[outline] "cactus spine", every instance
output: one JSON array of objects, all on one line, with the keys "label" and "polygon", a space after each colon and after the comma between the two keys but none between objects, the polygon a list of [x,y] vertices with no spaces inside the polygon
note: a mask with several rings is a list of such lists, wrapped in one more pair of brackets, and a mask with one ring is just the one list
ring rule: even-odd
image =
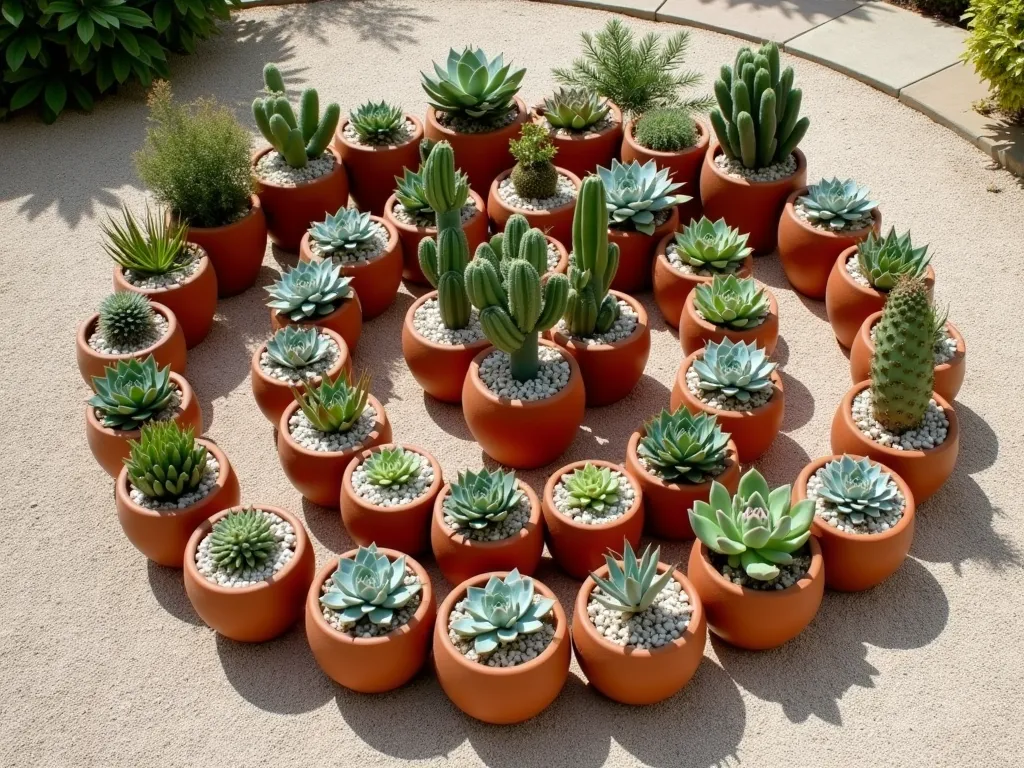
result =
[{"label": "cactus spine", "polygon": [[570,334],[577,337],[584,337],[607,332],[619,316],[618,300],[608,292],[619,265],[619,247],[613,243],[609,244],[608,231],[608,218],[605,187],[599,176],[591,175],[582,182],[577,198],[573,222],[572,244],[574,264],[569,268],[569,291],[565,318]]},{"label": "cactus spine", "polygon": [[264,68],[264,83],[268,96],[254,100],[252,110],[255,121],[263,136],[285,159],[289,166],[296,168],[305,167],[309,159],[319,158],[327,148],[340,119],[340,106],[334,103],[328,105],[321,120],[318,94],[315,89],[307,88],[302,92],[300,100],[300,113],[298,121],[285,94],[283,79],[275,64],[269,63]]}]

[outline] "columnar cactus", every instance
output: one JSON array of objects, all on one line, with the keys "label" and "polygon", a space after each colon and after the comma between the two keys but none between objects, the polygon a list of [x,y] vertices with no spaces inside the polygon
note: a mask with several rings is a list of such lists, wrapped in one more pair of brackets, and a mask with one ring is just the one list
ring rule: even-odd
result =
[{"label": "columnar cactus", "polygon": [[255,99],[252,106],[253,115],[257,125],[265,139],[283,156],[288,165],[294,168],[304,168],[309,159],[316,159],[324,153],[335,132],[340,116],[340,106],[335,102],[327,106],[321,119],[318,92],[314,89],[308,88],[302,91],[298,121],[285,93],[283,79],[275,64],[268,63],[264,68],[264,79],[267,96]]},{"label": "columnar cactus", "polygon": [[605,186],[599,176],[591,175],[583,180],[576,201],[572,233],[573,263],[569,269],[569,291],[565,318],[570,334],[577,337],[584,337],[607,332],[619,316],[618,300],[608,292],[619,265],[619,247],[609,241]]}]

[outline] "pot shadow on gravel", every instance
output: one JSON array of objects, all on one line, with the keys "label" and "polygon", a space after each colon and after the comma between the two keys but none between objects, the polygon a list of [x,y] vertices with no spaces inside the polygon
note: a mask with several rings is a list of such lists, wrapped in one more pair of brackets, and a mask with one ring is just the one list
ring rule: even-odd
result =
[{"label": "pot shadow on gravel", "polygon": [[203,622],[194,610],[185,590],[181,570],[162,566],[147,559],[147,576],[152,594],[161,607],[169,614],[180,621],[196,626],[203,626]]},{"label": "pot shadow on gravel", "polygon": [[813,394],[803,383],[790,374],[784,371],[780,371],[785,399],[785,407],[781,432],[789,432],[799,429],[811,421],[815,412],[815,402]]},{"label": "pot shadow on gravel", "polygon": [[356,546],[342,523],[339,510],[326,508],[316,504],[302,496],[301,501],[302,515],[308,532],[318,544],[334,553],[340,553],[351,549]]},{"label": "pot shadow on gravel", "polygon": [[998,436],[981,415],[959,401],[955,401],[953,405],[957,416],[960,432],[960,442],[957,460],[957,471],[969,474],[980,472],[992,466],[999,457],[999,441]]},{"label": "pot shadow on gravel", "polygon": [[449,403],[438,400],[425,392],[422,392],[423,405],[427,415],[435,425],[448,435],[462,441],[472,442],[473,438],[465,421],[461,405],[457,403]]}]

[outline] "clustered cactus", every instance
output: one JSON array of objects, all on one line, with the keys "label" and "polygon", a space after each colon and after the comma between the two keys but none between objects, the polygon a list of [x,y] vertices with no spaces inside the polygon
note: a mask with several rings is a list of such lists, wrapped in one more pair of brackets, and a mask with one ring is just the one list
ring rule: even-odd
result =
[{"label": "clustered cactus", "polygon": [[266,305],[298,323],[315,320],[332,313],[346,300],[354,295],[351,285],[352,278],[341,276],[341,266],[330,259],[316,262],[300,262],[282,275],[280,279],[265,289],[272,298]]},{"label": "clustered cactus", "polygon": [[502,117],[510,110],[526,70],[520,69],[510,72],[511,64],[505,65],[501,54],[490,60],[482,50],[466,47],[460,54],[451,48],[443,70],[435,61],[433,65],[436,78],[422,72],[422,86],[428,97],[428,103],[436,109],[453,116],[460,116],[481,122],[492,121]]},{"label": "clustered cactus", "polygon": [[513,642],[521,635],[536,633],[543,628],[542,619],[549,614],[554,605],[554,599],[544,597],[534,602],[534,584],[531,578],[519,575],[518,569],[514,569],[503,579],[494,574],[483,588],[471,586],[467,588],[467,595],[464,607],[470,618],[459,619],[451,624],[451,629],[462,638],[473,641],[473,648],[478,655],[490,654],[501,645]]},{"label": "clustered cactus", "polygon": [[608,212],[604,184],[598,176],[590,175],[582,181],[577,198],[573,222],[573,259],[568,271],[569,289],[565,315],[566,324],[571,335],[582,338],[609,331],[619,316],[618,300],[608,292],[619,266],[619,247],[608,240]]},{"label": "clustered cactus", "polygon": [[510,177],[517,195],[522,198],[531,199],[543,199],[551,197],[556,194],[559,175],[552,161],[557,151],[547,130],[533,123],[527,123],[522,126],[519,139],[511,139],[508,148],[517,161],[512,170]]},{"label": "clustered cactus", "polygon": [[598,467],[588,461],[583,467],[575,469],[563,482],[569,497],[568,504],[573,509],[588,509],[596,513],[601,513],[608,507],[618,504],[620,491],[619,481],[611,469],[606,467]]},{"label": "clustered cactus", "polygon": [[624,540],[621,567],[613,552],[604,556],[608,571],[607,577],[603,578],[591,573],[591,577],[602,592],[593,592],[593,599],[606,608],[626,614],[640,613],[648,609],[667,584],[672,580],[676,565],[669,567],[662,574],[658,573],[660,547],[652,550],[649,544],[638,559],[628,540]]},{"label": "clustered cactus", "polygon": [[808,221],[836,231],[862,229],[870,224],[873,212],[879,204],[869,198],[870,193],[867,187],[859,185],[851,178],[841,182],[837,177],[830,180],[822,179],[819,183],[809,186],[806,194],[798,198],[797,202],[802,208]]},{"label": "clustered cactus", "polygon": [[97,324],[97,329],[108,346],[118,350],[137,350],[153,342],[156,334],[156,315],[148,298],[142,294],[130,291],[120,291],[107,296],[100,305]]},{"label": "clustered cactus", "polygon": [[154,211],[146,206],[144,223],[140,223],[127,206],[122,206],[123,225],[112,217],[108,217],[107,223],[101,226],[104,236],[103,248],[119,266],[143,277],[164,275],[182,271],[192,262],[192,255],[186,244],[188,225],[181,222],[169,222],[161,210]]},{"label": "clustered cactus", "polygon": [[592,90],[584,88],[559,88],[553,95],[544,99],[544,117],[553,128],[576,132],[582,132],[606,119],[610,109],[609,102]]},{"label": "clustered cactus", "polygon": [[703,216],[699,221],[691,223],[675,236],[676,254],[682,262],[692,267],[696,272],[705,271],[724,274],[736,273],[741,268],[753,249],[746,245],[749,235],[740,233],[738,229],[731,228],[722,217],[714,222]]},{"label": "clustered cactus", "polygon": [[818,496],[830,503],[853,524],[863,524],[869,518],[876,518],[899,510],[901,506],[897,487],[883,467],[866,458],[856,459],[845,454],[842,458],[827,462],[817,474],[821,484],[817,492]]},{"label": "clustered cactus", "polygon": [[160,370],[152,354],[144,360],[118,360],[114,365],[106,366],[103,377],[92,377],[92,384],[95,394],[87,401],[96,410],[104,427],[129,431],[136,430],[151,421],[169,406],[177,389],[170,377],[170,365]]},{"label": "clustered cactus", "polygon": [[643,164],[635,160],[627,165],[613,158],[610,169],[598,165],[597,172],[605,187],[607,208],[611,217],[611,225],[622,229],[633,229],[651,236],[656,228],[655,217],[659,212],[670,209],[691,199],[688,195],[673,194],[683,183],[670,181],[668,168],[658,169],[653,159]]},{"label": "clustered cactus", "polygon": [[342,371],[333,381],[325,375],[319,385],[301,390],[295,387],[291,388],[293,396],[299,404],[302,411],[314,429],[327,434],[344,432],[352,428],[362,415],[367,405],[370,376],[364,371],[356,383],[351,385],[347,372]]},{"label": "clustered cactus", "polygon": [[504,520],[521,502],[523,494],[516,479],[514,471],[506,472],[501,470],[489,471],[484,469],[476,473],[469,471],[459,473],[457,480],[450,485],[450,494],[444,505],[445,513],[463,526],[479,530]]},{"label": "clustered cactus", "polygon": [[379,225],[372,220],[369,213],[364,213],[352,208],[342,207],[336,213],[327,215],[324,221],[313,224],[309,229],[310,243],[315,244],[318,255],[327,258],[348,253],[353,253],[366,246],[379,230]]},{"label": "clustered cactus", "polygon": [[742,403],[748,402],[756,395],[771,391],[773,386],[771,376],[777,365],[769,360],[765,352],[754,343],[737,342],[725,337],[721,343],[709,342],[704,349],[703,356],[694,360],[692,365],[699,378],[699,388],[706,392],[716,392]]},{"label": "clustered cactus", "polygon": [[232,574],[261,567],[265,564],[277,545],[268,517],[261,510],[251,507],[233,510],[215,523],[210,534],[210,554],[218,569]]},{"label": "clustered cactus", "polygon": [[393,561],[378,551],[375,544],[371,543],[368,547],[359,547],[354,558],[339,558],[338,568],[331,576],[327,591],[320,596],[320,603],[340,615],[343,624],[353,624],[364,618],[374,624],[386,627],[393,623],[395,612],[405,607],[422,590],[422,583],[418,581],[406,585],[406,560],[404,555]]},{"label": "clustered cactus", "polygon": [[897,236],[894,226],[883,239],[879,237],[872,231],[867,238],[858,245],[857,258],[860,270],[874,288],[881,291],[889,291],[894,287],[901,276],[917,278],[925,274],[930,258],[927,254],[928,245],[917,248],[912,247],[910,232]]},{"label": "clustered cactus", "polygon": [[370,145],[385,145],[393,143],[399,136],[405,124],[405,118],[401,107],[392,105],[382,101],[380,103],[366,102],[349,113],[349,123],[362,143]]},{"label": "clustered cactus", "polygon": [[684,407],[672,412],[665,410],[645,424],[644,433],[637,446],[637,453],[644,461],[649,469],[666,481],[677,483],[699,484],[720,473],[725,465],[729,435],[722,432],[715,416],[702,412],[693,415]]},{"label": "clustered cactus", "polygon": [[317,159],[325,152],[336,130],[340,116],[340,106],[335,102],[327,106],[321,119],[317,89],[305,88],[301,95],[299,117],[297,121],[293,108],[286,97],[283,79],[276,65],[269,63],[263,69],[265,88],[268,95],[254,100],[252,110],[256,124],[264,137],[292,168],[304,168],[310,159]]},{"label": "clustered cactus", "polygon": [[739,330],[757,326],[769,312],[770,305],[764,286],[759,286],[753,278],[739,279],[733,275],[715,275],[711,283],[698,285],[694,290],[694,305],[706,321],[722,327]]},{"label": "clustered cactus", "polygon": [[202,481],[206,468],[208,455],[206,447],[196,443],[192,426],[182,429],[175,421],[149,423],[142,427],[140,441],[129,440],[130,456],[124,460],[129,481],[148,498],[163,501],[173,501],[198,487]]},{"label": "clustered cactus", "polygon": [[377,449],[363,462],[363,469],[369,482],[376,486],[381,487],[401,486],[413,480],[419,476],[421,465],[418,455],[399,446]]},{"label": "clustered cactus", "polygon": [[319,361],[327,355],[330,348],[328,338],[320,333],[319,328],[288,325],[278,330],[267,343],[266,350],[271,361],[278,366],[294,370],[302,369]]}]

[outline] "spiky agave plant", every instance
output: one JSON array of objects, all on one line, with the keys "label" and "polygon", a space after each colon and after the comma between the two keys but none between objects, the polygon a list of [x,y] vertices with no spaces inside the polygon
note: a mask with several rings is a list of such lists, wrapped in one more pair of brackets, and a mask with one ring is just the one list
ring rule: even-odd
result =
[{"label": "spiky agave plant", "polygon": [[553,128],[576,132],[583,132],[605,119],[610,111],[609,102],[598,95],[595,91],[585,88],[559,88],[553,95],[544,99],[544,117]]},{"label": "spiky agave plant", "polygon": [[338,613],[343,624],[353,624],[364,618],[374,624],[387,627],[393,623],[395,613],[405,607],[422,590],[422,583],[417,579],[414,583],[406,584],[406,559],[404,555],[392,561],[385,555],[379,552],[372,542],[368,547],[360,547],[353,558],[339,558],[338,568],[331,576],[327,591],[318,599],[322,605]]},{"label": "spiky agave plant", "polygon": [[716,325],[732,329],[743,329],[757,326],[770,312],[770,303],[763,286],[759,286],[753,278],[738,279],[733,275],[724,276],[716,275],[710,284],[698,284],[694,290],[694,305],[706,321]]},{"label": "spiky agave plant", "polygon": [[930,261],[927,245],[916,248],[912,245],[910,232],[897,236],[894,226],[884,238],[880,238],[872,231],[865,240],[858,244],[857,257],[860,270],[873,287],[881,291],[888,291],[894,288],[900,276],[916,278],[924,275]]},{"label": "spiky agave plant", "polygon": [[97,329],[105,342],[110,348],[120,350],[137,350],[154,342],[156,334],[156,314],[149,300],[145,295],[131,291],[118,291],[106,297],[100,305],[97,324]]},{"label": "spiky agave plant", "polygon": [[621,566],[614,552],[603,556],[609,572],[605,579],[593,573],[589,574],[601,591],[593,593],[594,600],[610,610],[632,615],[647,610],[667,584],[672,580],[676,565],[670,567],[658,574],[660,547],[652,550],[650,543],[638,559],[628,540],[624,540]]},{"label": "spiky agave plant", "polygon": [[482,50],[467,47],[460,53],[451,48],[444,69],[433,63],[435,77],[422,73],[422,86],[428,97],[428,103],[434,108],[450,115],[457,115],[483,122],[493,120],[503,116],[510,110],[526,70],[520,69],[510,72],[511,64],[505,65],[502,54],[490,60]]},{"label": "spiky agave plant", "polygon": [[301,94],[299,119],[286,97],[283,79],[276,65],[269,63],[263,69],[266,96],[255,99],[252,105],[252,111],[257,126],[264,137],[284,159],[289,166],[295,168],[304,168],[310,159],[319,158],[327,149],[340,119],[340,106],[336,103],[329,103],[321,117],[317,89],[305,88]]},{"label": "spiky agave plant", "polygon": [[569,289],[565,314],[565,320],[571,335],[581,338],[609,331],[619,317],[619,306],[616,297],[608,292],[619,265],[619,247],[614,243],[609,243],[608,228],[608,212],[604,184],[598,176],[589,175],[581,184],[577,197],[573,221],[573,259],[568,272]]},{"label": "spiky agave plant", "polygon": [[357,382],[351,385],[347,372],[343,371],[333,380],[325,375],[319,385],[301,390],[295,387],[291,388],[293,396],[298,403],[303,413],[314,429],[324,433],[340,433],[351,429],[360,418],[367,406],[370,377],[368,373],[364,370]]},{"label": "spiky agave plant", "polygon": [[119,360],[113,365],[105,367],[103,377],[93,377],[92,383],[95,394],[87,401],[96,410],[104,427],[128,431],[136,430],[151,421],[169,407],[177,388],[170,376],[170,365],[160,370],[152,353],[144,360]]},{"label": "spiky agave plant", "polygon": [[468,587],[464,608],[470,617],[454,621],[450,628],[462,638],[473,641],[473,648],[478,655],[490,654],[501,645],[513,642],[521,635],[536,633],[543,628],[543,618],[549,614],[554,605],[554,599],[544,597],[534,602],[534,584],[531,578],[520,575],[518,569],[514,569],[503,579],[494,574],[483,588],[472,586]]},{"label": "spiky agave plant", "polygon": [[478,530],[503,521],[521,502],[523,494],[516,479],[514,471],[506,472],[501,470],[489,471],[484,469],[479,472],[460,472],[456,481],[451,483],[449,496],[444,503],[445,513],[462,526]]},{"label": "spiky agave plant", "polygon": [[653,159],[643,164],[635,160],[626,165],[613,158],[610,168],[597,167],[597,173],[604,184],[606,195],[606,203],[611,219],[612,226],[634,230],[649,235],[654,235],[656,214],[688,201],[691,197],[675,193],[684,183],[670,181],[668,168],[658,169]]},{"label": "spiky agave plant", "polygon": [[104,237],[103,248],[119,266],[143,277],[164,275],[182,271],[192,263],[193,256],[186,243],[188,228],[186,223],[169,221],[161,209],[155,212],[150,207],[146,207],[144,220],[141,224],[127,206],[122,206],[122,223],[111,217],[101,227]]},{"label": "spiky agave plant", "polygon": [[647,467],[668,482],[699,484],[720,473],[726,460],[729,435],[723,432],[717,422],[716,416],[702,412],[692,415],[685,407],[673,411],[664,410],[645,424],[644,433],[637,446],[637,453],[646,463]]},{"label": "spiky agave plant", "polygon": [[394,143],[399,136],[405,124],[405,118],[401,107],[392,105],[384,101],[377,103],[370,101],[364,103],[349,113],[349,123],[362,143],[372,145],[382,145]]},{"label": "spiky agave plant", "polygon": [[200,486],[206,470],[208,453],[206,447],[196,443],[193,427],[183,428],[174,421],[152,423],[142,426],[140,441],[129,440],[130,456],[124,460],[129,481],[147,497],[162,501],[173,501]]},{"label": "spiky agave plant", "polygon": [[403,169],[403,177],[394,176],[396,184],[395,193],[396,199],[408,213],[414,215],[418,213],[433,213],[427,200],[423,175],[424,169],[422,165],[415,171],[407,167]]}]

